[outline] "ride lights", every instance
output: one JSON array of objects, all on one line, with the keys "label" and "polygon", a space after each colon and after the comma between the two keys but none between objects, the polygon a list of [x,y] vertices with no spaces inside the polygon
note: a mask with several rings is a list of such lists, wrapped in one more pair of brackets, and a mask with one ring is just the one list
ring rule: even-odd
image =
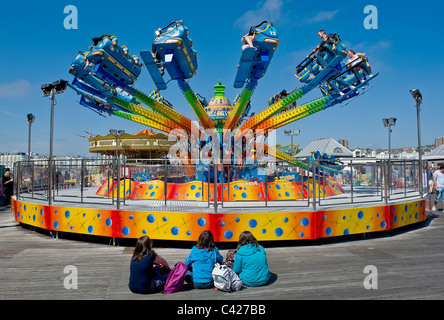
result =
[{"label": "ride lights", "polygon": [[58,94],[62,93],[66,90],[68,82],[64,80],[58,80],[50,84],[43,84],[41,87],[41,88],[43,92],[43,97],[45,97],[50,96],[52,91],[55,90],[54,93],[54,94]]},{"label": "ride lights", "polygon": [[411,89],[413,90],[409,90],[412,96],[416,102],[420,104],[422,101],[422,96],[421,92],[417,89]]},{"label": "ride lights", "polygon": [[385,127],[387,127],[394,126],[396,123],[397,119],[395,118],[385,118],[383,119],[382,120],[382,121]]}]

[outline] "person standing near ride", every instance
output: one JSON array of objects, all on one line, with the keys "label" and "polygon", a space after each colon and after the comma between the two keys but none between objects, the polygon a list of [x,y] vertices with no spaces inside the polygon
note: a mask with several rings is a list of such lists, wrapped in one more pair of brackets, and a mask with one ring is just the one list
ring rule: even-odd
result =
[{"label": "person standing near ride", "polygon": [[2,182],[4,189],[4,193],[5,197],[4,202],[4,206],[9,206],[11,203],[11,197],[13,194],[13,180],[11,177],[10,169],[8,168],[6,168],[2,178]]},{"label": "person standing near ride", "polygon": [[365,77],[367,76],[372,77],[372,73],[367,64],[365,61],[361,63],[366,56],[366,54],[364,53],[357,53],[353,50],[349,49],[348,52],[349,60],[346,62],[346,66],[352,71],[355,76],[357,81],[359,82],[363,82],[365,81],[361,76],[359,73],[359,69],[358,68],[362,69],[365,75],[363,76]]},{"label": "person standing near ride", "polygon": [[431,211],[436,211],[436,206],[438,203],[440,198],[444,200],[444,166],[440,166],[439,170],[436,170],[433,174],[433,185],[436,191],[436,194],[433,209],[432,207]]}]

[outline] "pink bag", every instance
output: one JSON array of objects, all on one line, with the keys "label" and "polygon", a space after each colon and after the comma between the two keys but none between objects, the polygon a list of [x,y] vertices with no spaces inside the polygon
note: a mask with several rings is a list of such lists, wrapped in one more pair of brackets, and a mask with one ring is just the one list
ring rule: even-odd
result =
[{"label": "pink bag", "polygon": [[179,261],[174,267],[169,274],[166,281],[164,288],[163,293],[168,294],[180,291],[182,289],[184,282],[185,275],[187,271],[187,267],[184,263]]}]

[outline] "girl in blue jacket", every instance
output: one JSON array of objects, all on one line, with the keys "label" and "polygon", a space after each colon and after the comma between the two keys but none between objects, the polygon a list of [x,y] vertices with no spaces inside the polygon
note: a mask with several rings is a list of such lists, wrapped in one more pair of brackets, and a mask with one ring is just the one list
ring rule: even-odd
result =
[{"label": "girl in blue jacket", "polygon": [[196,244],[192,249],[188,257],[186,258],[185,263],[189,270],[185,278],[186,281],[195,288],[201,289],[206,288],[210,288],[214,286],[212,275],[212,273],[215,263],[222,264],[223,258],[220,254],[218,249],[215,245],[214,238],[210,231],[207,230],[202,232]]},{"label": "girl in blue jacket", "polygon": [[269,281],[270,275],[266,254],[264,248],[260,245],[258,243],[255,237],[248,231],[244,231],[239,237],[238,245],[233,266],[233,270],[237,273],[242,280],[243,284],[247,286],[258,286],[265,285]]}]

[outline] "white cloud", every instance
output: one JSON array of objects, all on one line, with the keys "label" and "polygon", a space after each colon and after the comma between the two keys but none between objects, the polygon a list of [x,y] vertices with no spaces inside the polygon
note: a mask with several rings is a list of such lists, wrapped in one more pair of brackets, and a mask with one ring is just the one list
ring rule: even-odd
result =
[{"label": "white cloud", "polygon": [[23,97],[28,95],[31,89],[31,85],[28,81],[21,79],[22,80],[18,80],[11,83],[4,83],[0,84],[0,98],[13,98],[11,99]]},{"label": "white cloud", "polygon": [[315,16],[309,17],[305,19],[305,22],[309,24],[313,24],[331,20],[342,10],[334,10],[332,11],[324,11],[318,12]]},{"label": "white cloud", "polygon": [[240,28],[248,31],[251,26],[256,25],[265,20],[270,21],[274,21],[282,17],[282,10],[283,4],[285,0],[267,0],[264,2],[260,2],[256,9],[245,12],[234,24]]}]

